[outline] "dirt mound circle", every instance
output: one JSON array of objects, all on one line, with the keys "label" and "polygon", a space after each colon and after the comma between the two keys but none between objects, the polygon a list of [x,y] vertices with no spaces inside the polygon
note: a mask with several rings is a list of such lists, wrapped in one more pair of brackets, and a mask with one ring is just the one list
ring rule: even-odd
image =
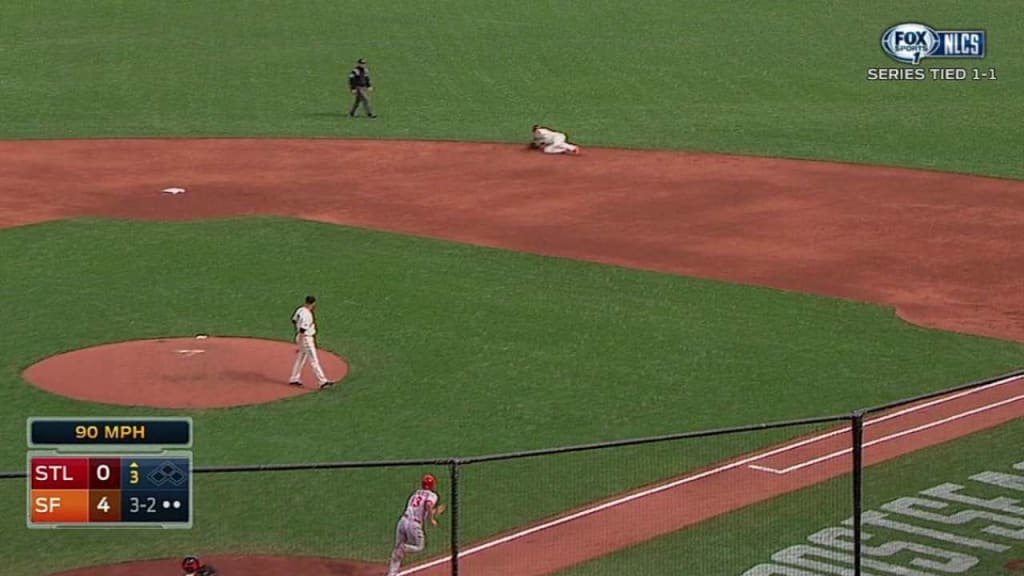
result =
[{"label": "dirt mound circle", "polygon": [[[380,565],[342,560],[315,557],[223,555],[225,556],[202,556],[203,562],[216,567],[219,573],[227,575],[262,576],[300,575],[305,576],[380,576],[386,572],[386,568]],[[51,575],[58,576],[181,576],[180,558],[142,561],[75,569]]]},{"label": "dirt mound circle", "polygon": [[[289,375],[297,352],[294,343],[250,338],[198,337],[130,341],[81,349],[48,358],[29,367],[22,375],[28,382],[46,391],[76,399],[106,404],[163,408],[219,408],[266,403],[319,390],[308,364],[304,369],[304,387],[288,386]],[[341,357],[321,349],[319,358],[327,377],[337,382],[348,374],[348,363]]]}]

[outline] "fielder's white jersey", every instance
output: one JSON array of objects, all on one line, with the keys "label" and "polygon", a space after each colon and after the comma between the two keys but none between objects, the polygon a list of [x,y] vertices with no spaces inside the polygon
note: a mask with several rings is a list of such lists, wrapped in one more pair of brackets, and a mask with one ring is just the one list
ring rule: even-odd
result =
[{"label": "fielder's white jersey", "polygon": [[408,501],[404,516],[409,519],[419,523],[423,522],[426,516],[426,508],[428,501],[433,507],[438,502],[438,495],[432,491],[424,489],[420,489],[411,495]]},{"label": "fielder's white jersey", "polygon": [[312,336],[316,335],[316,329],[313,314],[311,311],[304,306],[300,306],[293,314],[292,319],[297,331],[305,329],[305,335]]},{"label": "fielder's white jersey", "polygon": [[533,134],[534,142],[540,145],[550,145],[556,142],[558,136],[562,136],[562,134],[545,128],[537,128]]}]

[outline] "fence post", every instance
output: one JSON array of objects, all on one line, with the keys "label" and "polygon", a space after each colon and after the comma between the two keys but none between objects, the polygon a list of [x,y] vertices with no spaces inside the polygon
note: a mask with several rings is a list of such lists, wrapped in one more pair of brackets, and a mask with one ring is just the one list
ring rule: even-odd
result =
[{"label": "fence post", "polygon": [[853,518],[854,572],[855,576],[861,576],[862,536],[862,527],[863,449],[863,413],[859,411],[853,413],[851,422],[852,428],[852,470]]},{"label": "fence post", "polygon": [[451,505],[451,576],[459,576],[459,545],[458,534],[459,506],[459,473],[460,463],[459,459],[453,459],[450,463]]}]

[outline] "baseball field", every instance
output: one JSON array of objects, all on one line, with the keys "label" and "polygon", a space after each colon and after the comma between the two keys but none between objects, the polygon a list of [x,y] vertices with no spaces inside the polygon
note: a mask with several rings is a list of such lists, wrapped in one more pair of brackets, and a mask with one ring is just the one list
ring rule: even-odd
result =
[{"label": "baseball field", "polygon": [[[196,467],[461,458],[834,415],[1017,372],[1024,367],[1024,169],[1020,164],[1024,31],[1016,1],[751,3],[653,0],[649,2],[254,2],[34,2],[14,0],[0,4],[0,56],[0,326],[0,471],[25,471],[25,419],[35,416],[191,416]],[[820,435],[849,443],[839,419],[768,430],[469,465],[460,472],[459,545],[470,552],[460,574],[752,574],[849,574],[844,558],[789,563],[785,571],[752,570],[851,516],[850,456],[801,444]],[[194,552],[233,574],[384,575],[404,501],[425,472],[437,475],[443,500],[451,486],[444,464],[195,475],[195,525],[189,530],[28,530],[25,478],[0,479],[0,572],[9,576],[178,575],[177,559]],[[1024,379],[1010,377],[886,417],[865,453],[864,506],[917,525],[917,531],[870,529],[875,573],[1001,575],[1024,556]],[[925,60],[921,68],[973,67],[993,76],[980,80],[872,81],[869,68],[901,68],[879,48],[884,29],[911,20],[942,29],[985,29],[989,51],[979,60]],[[288,318],[308,293],[317,295],[318,345],[342,379],[329,390],[288,388],[294,333]],[[960,523],[906,513],[895,502],[953,482],[975,498],[953,502],[941,515],[988,510]],[[369,61],[378,118],[350,118],[346,75],[358,57]],[[406,561],[403,574],[446,574],[450,515],[427,534],[427,549]],[[525,149],[536,122],[564,131],[584,148],[581,156],[548,156]],[[202,355],[164,349],[203,334]],[[269,353],[217,353],[260,341]],[[886,553],[881,544],[901,538],[906,547]]]}]

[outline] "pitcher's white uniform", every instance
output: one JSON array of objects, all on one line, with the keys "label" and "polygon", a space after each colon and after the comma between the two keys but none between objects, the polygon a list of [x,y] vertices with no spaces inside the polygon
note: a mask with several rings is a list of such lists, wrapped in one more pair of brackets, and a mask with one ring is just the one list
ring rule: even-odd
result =
[{"label": "pitcher's white uniform", "polygon": [[533,141],[536,147],[541,149],[545,154],[559,154],[570,153],[574,154],[579,152],[579,146],[568,142],[566,134],[548,129],[543,127],[539,127],[533,130]]},{"label": "pitcher's white uniform", "polygon": [[427,519],[427,509],[436,506],[439,496],[432,490],[424,488],[418,490],[410,496],[405,512],[399,521],[396,528],[396,541],[391,557],[388,576],[397,576],[402,561],[406,553],[419,553],[425,548],[425,538],[423,524]]},{"label": "pitcher's white uniform", "polygon": [[301,373],[305,363],[309,361],[321,387],[330,384],[323,371],[318,358],[315,341],[316,329],[313,312],[305,306],[300,306],[293,314],[292,321],[296,328],[296,340],[299,350],[291,374],[290,383],[294,385],[301,385]]}]

